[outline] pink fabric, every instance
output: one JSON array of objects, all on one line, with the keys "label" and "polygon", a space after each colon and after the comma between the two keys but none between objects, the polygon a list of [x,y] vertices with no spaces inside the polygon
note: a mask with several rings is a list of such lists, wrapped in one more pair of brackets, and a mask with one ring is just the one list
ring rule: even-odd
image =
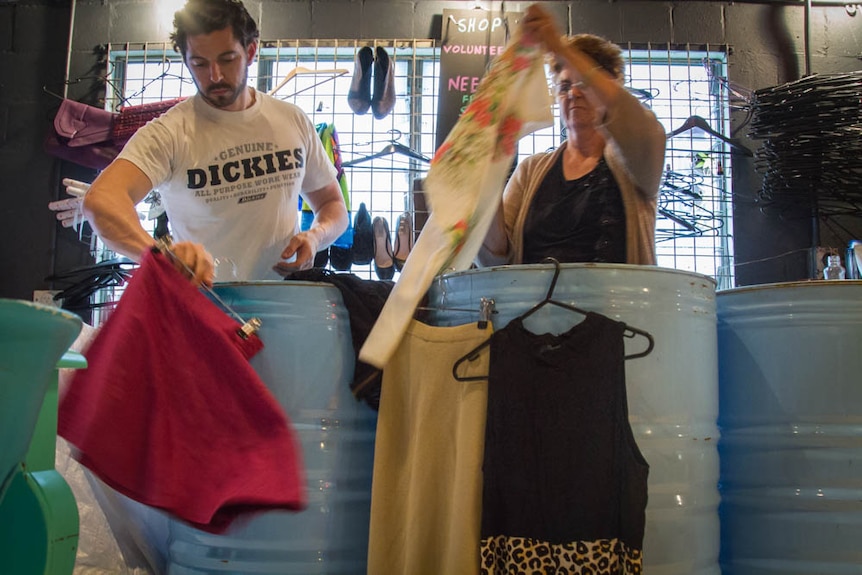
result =
[{"label": "pink fabric", "polygon": [[75,458],[115,489],[137,501],[167,511],[203,530],[222,533],[240,513],[275,508],[299,510],[306,506],[305,482],[299,445],[280,406],[247,361],[264,347],[260,339],[254,335],[245,340],[236,333],[240,326],[179,273],[162,254],[148,253],[127,287],[119,303],[85,353],[89,368],[77,371],[60,403],[58,432],[76,448]]}]

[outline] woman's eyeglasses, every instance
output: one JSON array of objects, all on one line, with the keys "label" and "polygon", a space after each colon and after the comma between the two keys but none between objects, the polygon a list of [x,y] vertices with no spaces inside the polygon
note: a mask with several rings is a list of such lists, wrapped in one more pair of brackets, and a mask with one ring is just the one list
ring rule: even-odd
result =
[{"label": "woman's eyeglasses", "polygon": [[572,82],[568,80],[564,80],[556,84],[556,93],[557,97],[570,97],[572,88],[576,88],[580,89],[583,84],[579,82]]}]

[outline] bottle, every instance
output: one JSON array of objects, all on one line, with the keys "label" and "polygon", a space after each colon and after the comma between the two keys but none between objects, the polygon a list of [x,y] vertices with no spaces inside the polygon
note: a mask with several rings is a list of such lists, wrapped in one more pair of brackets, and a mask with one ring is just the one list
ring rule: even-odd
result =
[{"label": "bottle", "polygon": [[846,279],[862,279],[862,271],[859,266],[859,258],[857,258],[857,253],[862,254],[862,241],[858,240],[851,240],[848,245],[845,256]]},{"label": "bottle", "polygon": [[841,259],[839,255],[829,255],[827,259],[827,266],[824,270],[824,279],[831,280],[841,280],[845,278],[845,270],[841,265]]}]

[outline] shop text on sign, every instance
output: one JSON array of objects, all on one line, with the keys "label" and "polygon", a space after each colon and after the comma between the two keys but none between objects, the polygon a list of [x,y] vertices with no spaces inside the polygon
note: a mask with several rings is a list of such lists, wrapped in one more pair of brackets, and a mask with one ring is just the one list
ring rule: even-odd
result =
[{"label": "shop text on sign", "polygon": [[514,30],[522,14],[472,10],[444,10],[440,65],[440,75],[436,148],[441,145],[463,111],[467,107],[492,61],[504,51],[509,31]]},{"label": "shop text on sign", "polygon": [[448,20],[456,25],[457,31],[461,33],[494,31],[504,26],[506,22],[504,17],[500,16],[492,16],[474,17],[470,16],[464,17],[458,17],[454,14],[448,14]]}]

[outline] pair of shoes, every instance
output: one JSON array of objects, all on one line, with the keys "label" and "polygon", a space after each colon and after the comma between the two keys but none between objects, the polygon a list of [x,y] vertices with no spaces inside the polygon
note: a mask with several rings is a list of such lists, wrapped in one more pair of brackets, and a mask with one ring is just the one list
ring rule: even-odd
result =
[{"label": "pair of shoes", "polygon": [[377,276],[382,280],[391,280],[394,276],[395,271],[390,232],[387,220],[379,216],[374,218],[373,222],[374,248],[374,266]]},{"label": "pair of shoes", "polygon": [[410,212],[405,212],[399,216],[394,246],[394,254],[393,256],[395,268],[400,272],[403,267],[413,246],[413,227]]},{"label": "pair of shoes", "polygon": [[[364,115],[371,108],[375,119],[383,119],[393,110],[396,100],[394,80],[394,65],[385,49],[381,46],[376,47],[376,53],[370,46],[364,46],[357,51],[354,61],[354,73],[348,93],[348,103],[351,109],[358,115]],[[372,70],[373,72],[373,96],[372,93]]]},{"label": "pair of shoes", "polygon": [[364,46],[356,53],[354,61],[354,73],[348,93],[348,103],[351,109],[358,115],[364,115],[369,109],[371,105],[371,80],[372,66],[374,62],[374,55],[371,47]]}]

